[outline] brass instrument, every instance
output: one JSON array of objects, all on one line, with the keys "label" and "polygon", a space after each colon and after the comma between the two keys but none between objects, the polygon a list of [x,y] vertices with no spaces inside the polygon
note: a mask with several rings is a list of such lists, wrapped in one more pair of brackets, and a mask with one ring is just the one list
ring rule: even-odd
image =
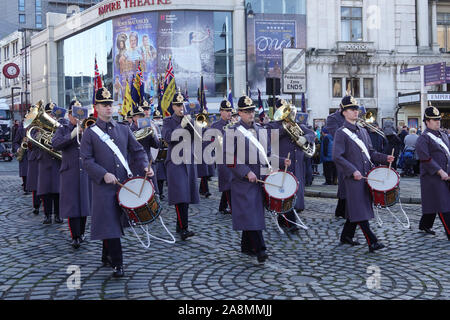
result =
[{"label": "brass instrument", "polygon": [[239,121],[237,120],[234,121],[232,118],[223,128],[223,130],[225,130],[229,129]]},{"label": "brass instrument", "polygon": [[311,143],[307,141],[304,145],[299,141],[300,136],[304,136],[304,131],[300,127],[295,121],[295,116],[297,111],[295,107],[291,107],[290,105],[283,105],[275,112],[274,117],[274,121],[283,121],[282,123],[283,127],[290,136],[295,143],[302,149],[307,157],[310,158],[314,155],[316,147],[315,143]]},{"label": "brass instrument", "polygon": [[365,127],[368,128],[376,133],[386,139],[386,136],[383,131],[370,124],[363,119],[359,117],[358,117],[356,121],[361,127]]},{"label": "brass instrument", "polygon": [[17,161],[21,162],[23,160],[23,156],[24,156],[27,149],[28,149],[28,144],[27,139],[25,136],[22,140],[21,145],[18,149],[16,153],[15,154]]},{"label": "brass instrument", "polygon": [[96,123],[96,118],[91,116],[92,117],[89,117],[85,119],[84,118],[81,124],[82,129],[85,130],[90,126]]},{"label": "brass instrument", "polygon": [[144,127],[146,128],[142,128],[134,132],[133,133],[133,134],[138,142],[139,141],[149,136],[149,135],[153,135],[154,131],[152,127]]},{"label": "brass instrument", "polygon": [[[58,159],[61,160],[62,158],[61,152],[53,150],[51,143],[53,135],[58,127],[61,127],[61,124],[45,112],[44,109],[42,100],[30,109],[24,121],[24,128],[27,129],[26,136],[31,143],[42,149]],[[35,137],[33,137],[33,131],[37,131]]]},{"label": "brass instrument", "polygon": [[200,113],[196,115],[195,120],[196,125],[202,128],[204,128],[208,126],[209,124],[209,118],[207,114],[208,113]]}]

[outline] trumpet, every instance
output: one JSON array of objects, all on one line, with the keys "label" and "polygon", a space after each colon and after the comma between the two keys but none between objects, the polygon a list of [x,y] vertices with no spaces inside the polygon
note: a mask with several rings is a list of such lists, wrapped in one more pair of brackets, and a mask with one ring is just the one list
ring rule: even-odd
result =
[{"label": "trumpet", "polygon": [[376,133],[386,139],[386,136],[383,131],[368,123],[363,119],[358,117],[356,121],[361,127],[365,127],[368,128]]}]

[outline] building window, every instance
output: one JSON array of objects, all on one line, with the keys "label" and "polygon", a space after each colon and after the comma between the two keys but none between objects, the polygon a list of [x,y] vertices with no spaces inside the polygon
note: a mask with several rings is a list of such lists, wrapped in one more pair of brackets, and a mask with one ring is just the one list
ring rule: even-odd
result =
[{"label": "building window", "polygon": [[16,41],[12,43],[13,51],[13,55],[14,57],[18,55],[18,41]]},{"label": "building window", "polygon": [[38,12],[40,12],[42,8],[41,0],[36,0],[36,12],[40,11]]},{"label": "building window", "polygon": [[42,28],[42,15],[40,14],[36,14],[36,28]]},{"label": "building window", "polygon": [[374,92],[373,79],[371,78],[365,78],[363,79],[364,97],[369,98],[373,98],[374,96]]},{"label": "building window", "polygon": [[362,7],[341,7],[341,41],[362,41]]},{"label": "building window", "polygon": [[25,10],[25,0],[18,0],[18,8],[19,12],[24,12]]},{"label": "building window", "polygon": [[9,58],[9,45],[5,46],[3,48],[4,61],[7,61]]},{"label": "building window", "polygon": [[332,96],[335,97],[342,97],[342,79],[340,78],[333,78],[332,81],[332,88],[333,92]]},{"label": "building window", "polygon": [[346,81],[346,90],[348,93],[354,97],[360,97],[360,79],[358,78],[347,78]]},{"label": "building window", "polygon": [[439,45],[441,53],[442,52],[450,52],[450,13],[441,13],[437,14],[437,41]]},{"label": "building window", "polygon": [[26,23],[25,14],[19,14],[19,22],[20,24],[24,24]]}]

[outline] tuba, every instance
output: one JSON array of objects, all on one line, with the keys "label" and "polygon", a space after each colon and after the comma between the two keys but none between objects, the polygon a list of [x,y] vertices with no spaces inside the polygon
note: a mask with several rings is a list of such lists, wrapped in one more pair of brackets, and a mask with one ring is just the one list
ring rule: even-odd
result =
[{"label": "tuba", "polygon": [[300,127],[295,121],[296,108],[289,105],[285,104],[276,111],[274,115],[274,121],[283,121],[282,123],[283,127],[290,136],[293,141],[302,149],[307,157],[310,158],[314,155],[316,147],[315,148],[315,143],[306,142],[306,143],[302,145],[299,140],[300,136],[304,136],[304,131]]},{"label": "tuba", "polygon": [[[49,115],[44,111],[43,102],[41,99],[36,105],[32,107],[26,116],[23,126],[27,129],[26,136],[28,139],[28,141],[47,152],[61,161],[62,157],[61,152],[53,150],[51,143],[53,135],[58,127],[61,127],[61,124]],[[32,133],[36,132],[36,134]]]}]

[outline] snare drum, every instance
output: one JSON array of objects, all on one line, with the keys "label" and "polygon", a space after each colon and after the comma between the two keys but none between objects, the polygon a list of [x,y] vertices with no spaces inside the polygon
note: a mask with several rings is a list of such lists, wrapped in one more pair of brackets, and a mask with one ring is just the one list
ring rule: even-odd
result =
[{"label": "snare drum", "polygon": [[[117,198],[120,206],[126,214],[129,221],[132,225],[144,225],[152,222],[158,218],[162,208],[158,197],[155,193],[155,189],[151,181],[145,180],[140,197],[136,195],[140,192],[144,178],[140,177],[136,177],[128,180],[122,185],[125,186],[120,188],[117,193]],[[137,194],[134,194],[125,188],[128,188]]]},{"label": "snare drum", "polygon": [[[278,171],[271,174],[265,178],[264,191],[264,204],[266,209],[274,212],[281,213],[285,213],[291,211],[295,205],[297,196],[296,197],[299,186],[299,183],[297,179],[291,172]],[[284,177],[284,183],[283,180],[283,175]]]},{"label": "snare drum", "polygon": [[400,176],[396,171],[385,166],[374,167],[368,174],[367,177],[367,183],[370,189],[372,196],[374,205],[379,206],[384,208],[389,207],[397,203],[399,198],[399,189]]}]

